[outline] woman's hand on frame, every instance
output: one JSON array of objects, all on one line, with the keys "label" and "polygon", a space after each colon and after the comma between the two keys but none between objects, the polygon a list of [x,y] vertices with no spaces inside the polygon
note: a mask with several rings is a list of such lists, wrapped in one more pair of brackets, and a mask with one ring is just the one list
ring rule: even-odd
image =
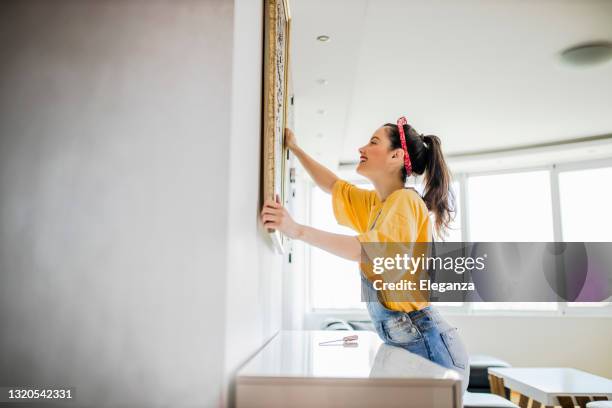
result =
[{"label": "woman's hand on frame", "polygon": [[294,133],[291,129],[285,127],[284,132],[284,139],[285,145],[288,149],[292,151],[298,146],[296,137]]},{"label": "woman's hand on frame", "polygon": [[261,217],[264,227],[278,230],[290,238],[294,239],[299,237],[300,233],[301,225],[295,222],[285,208],[278,202],[279,200],[278,195],[275,201],[269,199],[265,201],[263,208],[261,212]]}]

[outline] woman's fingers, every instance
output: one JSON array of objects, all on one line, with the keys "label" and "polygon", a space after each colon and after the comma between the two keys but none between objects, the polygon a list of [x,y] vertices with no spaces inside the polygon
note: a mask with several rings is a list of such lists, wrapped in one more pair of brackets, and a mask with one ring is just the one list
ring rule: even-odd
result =
[{"label": "woman's fingers", "polygon": [[267,211],[262,211],[261,215],[263,219],[264,216],[271,216],[275,217],[282,218],[283,214],[277,210],[265,210]]},{"label": "woman's fingers", "polygon": [[267,207],[263,209],[262,208],[261,214],[262,218],[266,216],[276,217],[277,218],[282,219],[284,215],[284,209],[279,209]]},{"label": "woman's fingers", "polygon": [[280,221],[279,217],[275,215],[267,214],[263,216],[262,215],[262,220],[264,223],[269,221],[276,222]]},{"label": "woman's fingers", "polygon": [[280,204],[275,202],[271,200],[266,200],[264,206],[261,211],[261,215],[268,214],[281,214],[284,210],[284,208]]},{"label": "woman's fingers", "polygon": [[[281,226],[285,221],[285,210],[282,205],[278,202],[274,200],[269,199],[264,201],[264,205],[261,211],[261,216],[262,222],[266,227],[271,228],[281,228]],[[280,202],[278,195],[274,198]]]},{"label": "woman's fingers", "polygon": [[289,148],[289,149],[293,149],[297,144],[295,135],[291,129],[285,127],[284,132],[284,138],[285,146]]},{"label": "woman's fingers", "polygon": [[282,207],[277,207],[269,205],[265,206],[264,206],[261,211],[262,215],[265,212],[282,212],[286,210],[281,206]]},{"label": "woman's fingers", "polygon": [[266,215],[262,217],[262,223],[265,225],[263,226],[272,227],[278,227],[280,224],[278,218],[270,215]]},{"label": "woman's fingers", "polygon": [[282,209],[282,206],[277,204],[269,203],[264,205],[263,208],[268,208],[277,209]]},{"label": "woman's fingers", "polygon": [[268,206],[269,207],[279,208],[283,206],[279,203],[273,200],[269,199],[266,199],[264,203],[264,207]]},{"label": "woman's fingers", "polygon": [[267,216],[268,217],[272,217],[282,220],[285,215],[284,213],[277,211],[264,211],[266,212],[262,212],[261,215],[262,218]]}]

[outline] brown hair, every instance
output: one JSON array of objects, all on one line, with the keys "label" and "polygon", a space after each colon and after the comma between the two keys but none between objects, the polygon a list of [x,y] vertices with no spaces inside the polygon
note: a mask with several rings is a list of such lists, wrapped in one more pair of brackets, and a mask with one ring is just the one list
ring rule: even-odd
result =
[{"label": "brown hair", "polygon": [[[421,135],[409,125],[404,125],[404,132],[406,136],[406,143],[412,165],[412,173],[418,175],[424,175],[425,185],[423,199],[427,207],[435,216],[435,228],[438,236],[442,237],[456,213],[454,192],[450,189],[451,177],[442,152],[440,139],[434,135]],[[392,149],[402,148],[399,132],[396,124],[387,123],[383,126],[387,127]],[[402,179],[405,184],[408,175],[406,168],[402,165]]]}]

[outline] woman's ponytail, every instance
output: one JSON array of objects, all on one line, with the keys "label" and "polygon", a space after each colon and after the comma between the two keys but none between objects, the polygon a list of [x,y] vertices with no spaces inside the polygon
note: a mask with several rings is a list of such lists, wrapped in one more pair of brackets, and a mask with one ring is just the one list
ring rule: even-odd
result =
[{"label": "woman's ponytail", "polygon": [[455,215],[455,207],[454,196],[450,188],[451,180],[451,176],[446,163],[442,152],[440,139],[434,135],[425,135],[422,139],[426,146],[427,155],[424,176],[425,184],[423,198],[429,210],[434,214],[435,220],[435,229],[438,236],[443,237],[450,224],[453,220]]},{"label": "woman's ponytail", "polygon": [[[451,176],[442,153],[441,142],[437,136],[431,135],[422,136],[413,128],[409,125],[403,125],[412,166],[412,173],[416,175],[424,175],[424,192],[423,199],[428,209],[435,216],[435,231],[437,236],[443,238],[446,234],[446,230],[455,217],[455,197],[450,188],[451,182]],[[389,129],[389,135],[391,143],[391,149],[403,149],[397,124],[388,123],[384,125]],[[409,175],[403,165],[401,171],[401,176],[404,183]]]}]

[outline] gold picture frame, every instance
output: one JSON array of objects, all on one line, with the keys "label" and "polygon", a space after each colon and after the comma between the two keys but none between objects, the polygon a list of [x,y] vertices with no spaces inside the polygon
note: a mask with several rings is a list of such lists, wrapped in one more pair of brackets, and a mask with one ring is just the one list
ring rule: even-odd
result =
[{"label": "gold picture frame", "polygon": [[[287,150],[284,144],[284,130],[287,126],[289,59],[289,44],[291,19],[287,0],[264,0],[264,48],[263,71],[263,121],[262,133],[263,155],[262,160],[263,182],[263,200],[274,199],[278,195],[282,204],[286,205],[286,192]],[[267,229],[277,251],[283,254],[287,238],[277,230]]]}]

